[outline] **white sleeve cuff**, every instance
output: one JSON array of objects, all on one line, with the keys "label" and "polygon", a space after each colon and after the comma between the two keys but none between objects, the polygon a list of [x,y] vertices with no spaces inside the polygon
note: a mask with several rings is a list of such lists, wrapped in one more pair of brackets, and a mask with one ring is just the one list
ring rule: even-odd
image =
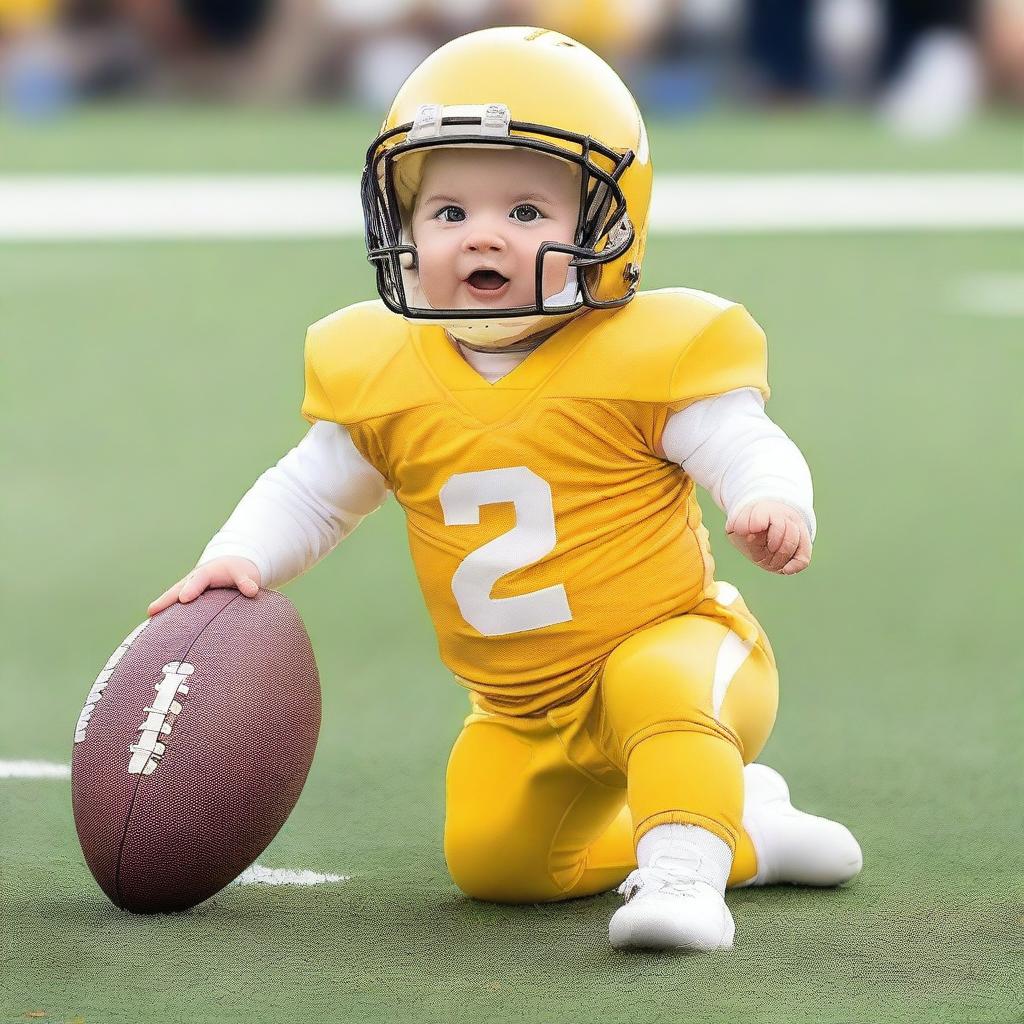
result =
[{"label": "white sleeve cuff", "polygon": [[367,516],[384,502],[388,491],[386,479],[357,451],[344,425],[318,420],[296,447],[260,476],[201,554],[197,566],[223,556],[245,557],[255,563],[260,572],[262,587],[278,587],[302,574],[325,556]]},{"label": "white sleeve cuff", "polygon": [[668,418],[662,438],[662,447],[667,458],[677,463],[700,485],[708,490],[716,504],[729,515],[755,500],[777,500],[798,511],[803,518],[813,540],[817,530],[813,508],[813,490],[809,468],[799,449],[765,413],[763,397],[756,388],[743,388],[696,402]]}]

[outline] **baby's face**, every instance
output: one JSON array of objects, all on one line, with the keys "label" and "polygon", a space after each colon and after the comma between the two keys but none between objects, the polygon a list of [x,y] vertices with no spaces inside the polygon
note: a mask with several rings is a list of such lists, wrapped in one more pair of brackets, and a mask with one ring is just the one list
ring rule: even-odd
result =
[{"label": "baby's face", "polygon": [[[524,149],[465,149],[435,149],[426,159],[412,222],[413,239],[417,247],[420,285],[432,308],[495,309],[534,305],[536,252],[543,241],[573,242],[579,206],[579,174],[573,164]],[[552,252],[544,260],[543,293],[546,299],[564,290],[570,255]]]}]

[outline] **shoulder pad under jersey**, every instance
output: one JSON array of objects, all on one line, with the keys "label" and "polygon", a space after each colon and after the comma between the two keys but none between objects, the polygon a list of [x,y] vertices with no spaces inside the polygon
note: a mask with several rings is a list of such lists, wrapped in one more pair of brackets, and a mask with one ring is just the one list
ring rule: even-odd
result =
[{"label": "shoulder pad under jersey", "polygon": [[424,372],[409,342],[410,329],[405,320],[386,309],[381,301],[373,300],[350,305],[320,320],[308,329],[305,344],[305,393],[301,413],[311,423],[321,419],[350,424],[438,400],[438,388]]},{"label": "shoulder pad under jersey", "polygon": [[768,398],[766,338],[761,328],[742,305],[705,292],[681,287],[639,293],[630,303],[610,317],[598,320],[575,357],[564,365],[546,389],[549,395],[616,399],[673,404],[683,403],[745,387],[756,387]]}]

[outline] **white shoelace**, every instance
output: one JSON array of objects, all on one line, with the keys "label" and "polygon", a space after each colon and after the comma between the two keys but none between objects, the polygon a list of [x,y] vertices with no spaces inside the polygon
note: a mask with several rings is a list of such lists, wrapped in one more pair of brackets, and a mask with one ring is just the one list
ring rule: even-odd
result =
[{"label": "white shoelace", "polygon": [[704,855],[691,843],[675,841],[660,843],[654,850],[649,863],[634,870],[617,889],[618,893],[624,896],[627,903],[642,890],[647,889],[649,893],[662,893],[676,896],[691,897],[699,895],[699,885],[714,887],[709,877]]},{"label": "white shoelace", "polygon": [[656,867],[649,866],[634,870],[617,889],[618,893],[624,897],[627,903],[639,892],[644,889],[680,896],[694,896],[698,894],[698,886],[709,884],[698,877],[682,875],[676,872]]}]

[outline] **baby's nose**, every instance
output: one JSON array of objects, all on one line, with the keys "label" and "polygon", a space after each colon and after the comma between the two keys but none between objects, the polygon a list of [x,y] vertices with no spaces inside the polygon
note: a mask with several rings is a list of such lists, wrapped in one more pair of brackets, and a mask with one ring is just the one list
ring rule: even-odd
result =
[{"label": "baby's nose", "polygon": [[469,252],[494,251],[502,251],[507,247],[504,239],[498,233],[487,231],[477,231],[467,236],[463,242],[463,250]]}]

